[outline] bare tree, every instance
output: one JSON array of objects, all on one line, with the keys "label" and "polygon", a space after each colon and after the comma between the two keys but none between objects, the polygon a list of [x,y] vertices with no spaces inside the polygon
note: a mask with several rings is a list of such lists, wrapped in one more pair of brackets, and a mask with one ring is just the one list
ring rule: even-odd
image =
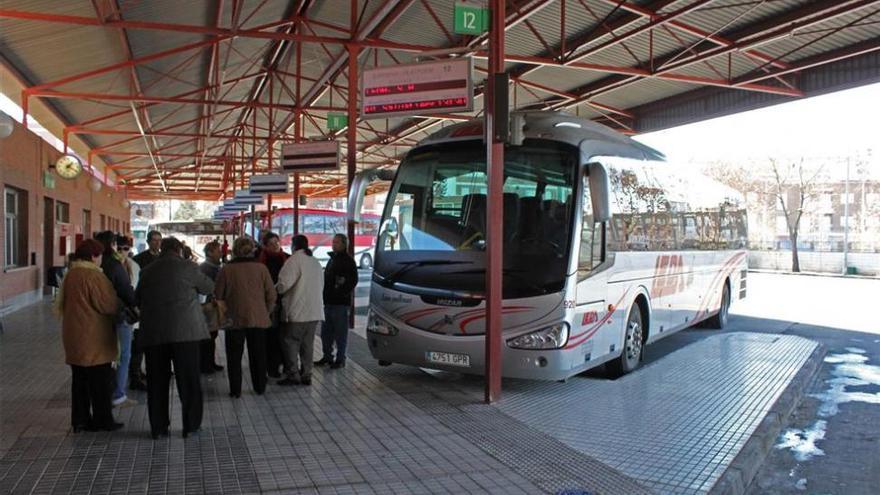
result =
[{"label": "bare tree", "polygon": [[775,159],[769,159],[773,177],[773,193],[781,208],[785,219],[792,251],[792,272],[800,272],[797,241],[800,227],[806,203],[814,198],[816,194],[816,182],[822,170],[822,166],[817,167],[815,171],[805,171],[804,160],[788,165],[781,164]]}]

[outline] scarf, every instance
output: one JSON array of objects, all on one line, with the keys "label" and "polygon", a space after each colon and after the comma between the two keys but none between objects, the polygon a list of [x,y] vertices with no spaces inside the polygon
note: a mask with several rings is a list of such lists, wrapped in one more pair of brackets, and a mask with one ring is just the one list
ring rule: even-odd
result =
[{"label": "scarf", "polygon": [[[66,275],[62,278],[60,286],[53,305],[53,312],[57,318],[61,319],[63,317],[64,293],[66,282]],[[103,273],[103,269],[90,261],[77,260],[72,262],[68,271],[68,273],[73,270],[79,268],[93,270]]]}]

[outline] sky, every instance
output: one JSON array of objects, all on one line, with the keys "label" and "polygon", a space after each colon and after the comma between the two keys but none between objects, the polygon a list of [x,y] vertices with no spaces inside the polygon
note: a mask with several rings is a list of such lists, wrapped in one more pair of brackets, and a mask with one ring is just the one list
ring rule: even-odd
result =
[{"label": "sky", "polygon": [[715,160],[735,161],[773,157],[782,158],[808,158],[867,157],[870,149],[871,168],[880,176],[880,83],[849,90],[813,97],[661,131],[639,135],[636,139],[665,153],[670,161],[704,163]]}]

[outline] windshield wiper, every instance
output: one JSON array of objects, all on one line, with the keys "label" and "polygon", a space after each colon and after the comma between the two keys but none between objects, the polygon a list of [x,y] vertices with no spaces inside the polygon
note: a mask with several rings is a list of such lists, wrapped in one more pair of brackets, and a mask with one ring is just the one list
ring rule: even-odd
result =
[{"label": "windshield wiper", "polygon": [[466,261],[438,260],[416,260],[412,261],[408,261],[398,262],[397,264],[403,266],[387,276],[382,277],[385,283],[393,284],[397,278],[415,267],[444,265],[465,264],[472,264],[472,262]]},{"label": "windshield wiper", "polygon": [[[519,274],[527,271],[525,270],[518,270],[506,268],[502,270],[502,274],[507,277],[508,276],[514,279],[532,289],[539,291],[543,294],[549,293],[545,287],[535,283],[531,280]],[[477,269],[464,270],[451,272],[457,274],[485,274],[487,270],[484,268],[479,268]]]}]

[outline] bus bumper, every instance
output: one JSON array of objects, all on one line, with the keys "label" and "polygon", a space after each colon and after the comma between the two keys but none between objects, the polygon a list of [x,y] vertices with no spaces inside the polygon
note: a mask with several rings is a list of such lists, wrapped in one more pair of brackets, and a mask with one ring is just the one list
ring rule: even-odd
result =
[{"label": "bus bumper", "polygon": [[[484,341],[483,336],[451,336],[431,333],[416,329],[395,325],[397,335],[390,335],[367,332],[366,336],[371,354],[377,360],[420,367],[468,374],[483,375],[485,370]],[[577,350],[526,350],[510,348],[502,341],[502,376],[508,378],[514,378],[555,381],[565,379],[586,369],[583,357]],[[431,353],[443,353],[460,356],[467,355],[467,365],[459,364],[455,365],[443,364],[430,360]]]}]

